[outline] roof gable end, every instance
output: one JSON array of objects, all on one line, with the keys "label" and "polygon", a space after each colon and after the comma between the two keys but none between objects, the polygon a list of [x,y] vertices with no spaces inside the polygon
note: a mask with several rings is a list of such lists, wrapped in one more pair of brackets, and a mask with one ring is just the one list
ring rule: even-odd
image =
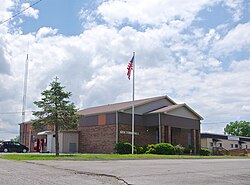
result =
[{"label": "roof gable end", "polygon": [[[78,111],[78,114],[81,115],[94,115],[102,113],[114,112],[118,111],[119,112],[128,112],[131,110],[132,106],[132,101],[127,101],[129,102],[124,102],[112,104],[105,105],[101,106],[93,107],[85,109]],[[135,100],[134,103],[135,109],[138,107],[146,105],[157,101],[166,99],[166,100],[172,104],[176,104],[174,101],[167,96],[160,96],[158,97],[149,98],[145,99]]]},{"label": "roof gable end", "polygon": [[191,108],[186,104],[175,104],[177,105],[172,105],[165,107],[162,108],[151,112],[149,113],[162,113],[166,114],[173,115],[181,117],[187,117],[187,118],[203,120],[203,118]]}]

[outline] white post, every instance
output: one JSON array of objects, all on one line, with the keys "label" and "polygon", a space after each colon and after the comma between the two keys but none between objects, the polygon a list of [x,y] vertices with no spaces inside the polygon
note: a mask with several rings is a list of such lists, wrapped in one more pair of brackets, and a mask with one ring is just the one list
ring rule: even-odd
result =
[{"label": "white post", "polygon": [[135,87],[135,52],[133,52],[133,59],[134,57],[133,66],[133,88],[132,103],[132,154],[134,154],[134,99],[135,95],[134,91]]}]

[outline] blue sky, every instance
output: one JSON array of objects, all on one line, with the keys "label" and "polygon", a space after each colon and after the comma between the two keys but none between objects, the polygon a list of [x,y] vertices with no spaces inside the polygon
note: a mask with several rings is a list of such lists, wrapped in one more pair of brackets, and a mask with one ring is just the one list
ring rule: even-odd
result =
[{"label": "blue sky", "polygon": [[[82,108],[130,100],[131,96],[131,82],[126,79],[126,66],[134,50],[136,54],[136,99],[163,95],[167,95],[178,103],[186,103],[204,117],[201,128],[203,132],[222,133],[225,125],[231,121],[242,120],[250,121],[250,74],[250,2],[246,0],[201,0],[192,2],[184,0],[173,1],[169,0],[106,0],[88,1],[73,0],[69,1],[49,0],[43,0],[34,6],[8,22],[0,25],[0,139],[9,139],[18,135],[18,124],[21,120],[24,67],[28,44],[29,42],[29,70],[26,120],[32,119],[31,111],[36,109],[33,102],[39,99],[41,91],[45,89],[54,77],[58,76],[62,83],[73,93],[72,100],[78,108]],[[4,21],[37,1],[17,0],[2,0],[0,10],[0,23]]]},{"label": "blue sky", "polygon": [[90,3],[87,1],[81,1],[77,0],[65,1],[62,4],[62,1],[58,0],[43,0],[41,3],[37,4],[34,8],[38,9],[40,13],[39,14],[39,22],[35,19],[31,18],[25,18],[24,16],[24,23],[20,25],[25,34],[32,32],[37,32],[40,28],[45,26],[48,27],[56,28],[59,30],[58,33],[66,35],[76,35],[81,33],[82,31],[81,21],[79,19],[79,13],[82,7],[86,6],[86,3]]}]

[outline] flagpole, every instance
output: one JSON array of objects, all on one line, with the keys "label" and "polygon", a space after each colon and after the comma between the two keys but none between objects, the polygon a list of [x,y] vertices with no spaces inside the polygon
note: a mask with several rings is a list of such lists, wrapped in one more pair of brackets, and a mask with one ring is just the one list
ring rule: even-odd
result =
[{"label": "flagpole", "polygon": [[132,154],[134,154],[134,103],[135,91],[134,93],[135,87],[135,52],[133,52],[133,59],[134,57],[133,66],[133,87],[132,92],[133,90],[132,95]]}]

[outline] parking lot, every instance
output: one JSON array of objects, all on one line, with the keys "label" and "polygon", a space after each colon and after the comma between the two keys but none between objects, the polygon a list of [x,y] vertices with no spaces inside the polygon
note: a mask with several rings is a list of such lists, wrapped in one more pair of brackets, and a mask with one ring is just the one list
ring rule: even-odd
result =
[{"label": "parking lot", "polygon": [[250,159],[168,159],[146,160],[115,160],[93,161],[31,161],[21,162],[9,161],[0,159],[0,172],[1,180],[4,180],[5,184],[11,184],[18,179],[19,184],[39,184],[43,183],[50,184],[112,184],[116,185],[121,184],[131,184],[138,185],[153,184],[155,185],[170,184],[235,184],[248,185],[250,181]]}]

